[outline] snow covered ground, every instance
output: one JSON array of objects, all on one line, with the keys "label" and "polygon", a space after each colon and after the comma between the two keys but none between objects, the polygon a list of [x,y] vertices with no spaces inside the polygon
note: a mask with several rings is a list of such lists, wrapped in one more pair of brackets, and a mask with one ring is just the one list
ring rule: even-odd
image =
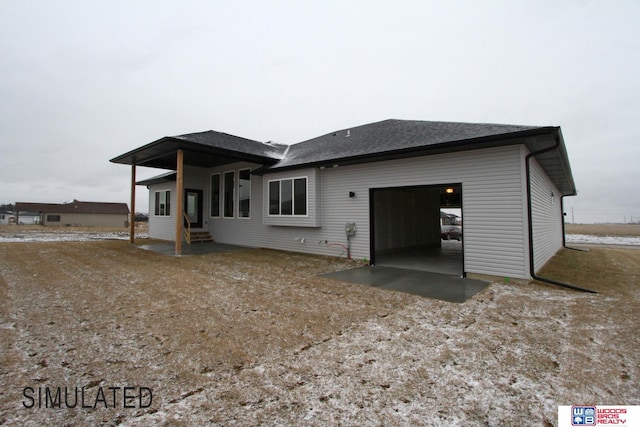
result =
[{"label": "snow covered ground", "polygon": [[609,236],[600,236],[581,234],[566,234],[566,242],[569,243],[595,244],[612,245],[619,245],[640,246],[640,237],[631,237]]},{"label": "snow covered ground", "polygon": [[[14,232],[0,233],[0,242],[76,242],[102,240],[129,240],[129,231],[111,231],[107,232],[103,231],[76,231],[72,230],[66,231],[59,231],[59,229],[55,229],[51,231],[33,230],[21,230]],[[148,233],[136,233],[136,238],[148,238]]]}]

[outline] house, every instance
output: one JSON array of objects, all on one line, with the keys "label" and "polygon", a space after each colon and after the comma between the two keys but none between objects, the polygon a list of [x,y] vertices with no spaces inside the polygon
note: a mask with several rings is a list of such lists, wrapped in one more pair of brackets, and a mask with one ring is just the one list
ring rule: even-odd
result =
[{"label": "house", "polygon": [[460,226],[461,224],[460,217],[454,214],[441,211],[440,214],[440,225],[443,226],[447,226],[451,225],[456,226]]},{"label": "house", "polygon": [[251,140],[215,131],[209,131],[162,138],[114,158],[111,162],[132,165],[132,202],[135,198],[135,177],[136,165],[174,170],[136,183],[149,188],[149,237],[175,241],[176,253],[181,253],[183,241],[195,230],[209,233],[217,242],[328,255],[347,253],[350,257],[375,264],[388,255],[413,252],[417,250],[438,251],[444,243],[440,240],[440,208],[460,208],[465,237],[455,250],[460,261],[458,274],[471,277],[492,276],[530,279],[564,244],[563,197],[577,194],[560,127],[550,127],[397,120],[385,120],[334,132],[288,146]]},{"label": "house", "polygon": [[46,203],[34,203],[16,202],[16,210],[18,213],[18,222],[23,222],[23,213],[28,211],[34,212],[38,223],[49,226],[84,226],[91,227],[95,226],[104,227],[128,227],[129,210],[126,203],[87,202],[74,200],[69,202],[60,204]]},{"label": "house", "polygon": [[4,225],[9,224],[15,224],[15,215],[13,211],[8,209],[2,208],[0,208],[0,224]]},{"label": "house", "polygon": [[0,209],[0,224],[10,224],[27,225],[40,224],[40,215],[38,212],[30,211],[20,211],[16,210],[14,205],[4,205]]}]

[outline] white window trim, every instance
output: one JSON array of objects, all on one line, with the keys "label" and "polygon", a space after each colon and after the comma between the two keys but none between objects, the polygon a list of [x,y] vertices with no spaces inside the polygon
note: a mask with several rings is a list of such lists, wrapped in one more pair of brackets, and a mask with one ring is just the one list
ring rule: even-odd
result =
[{"label": "white window trim", "polygon": [[[252,197],[251,192],[252,189],[251,168],[242,168],[237,170],[237,177],[236,181],[237,191],[237,218],[242,220],[246,220],[251,219],[251,213],[252,209],[251,202]],[[240,171],[249,171],[249,215],[245,217],[240,215]]]},{"label": "white window trim", "polygon": [[[267,216],[277,218],[308,218],[310,209],[309,208],[309,175],[303,176],[287,177],[269,180],[267,183]],[[285,214],[270,214],[270,182],[279,182],[279,196],[282,196],[281,183],[285,180],[292,180],[292,214],[289,215]],[[305,200],[306,204],[306,215],[295,214],[295,185],[294,183],[296,179],[305,179],[305,192],[306,196]],[[279,211],[281,211],[281,204],[279,204]]]},{"label": "white window trim", "polygon": [[[171,189],[157,189],[159,190],[154,190],[154,194],[153,201],[154,204],[153,209],[153,215],[154,217],[163,218],[169,218],[173,216],[173,209],[170,208],[172,207],[171,200]],[[165,192],[168,193],[169,207],[169,214],[159,215],[161,214],[156,214],[155,210],[155,206],[156,194],[161,192]]]},{"label": "white window trim", "polygon": [[[209,218],[221,218],[222,216],[223,205],[222,201],[223,197],[222,184],[223,180],[221,172],[210,173],[209,184]],[[216,216],[212,216],[211,213],[213,202],[212,196],[212,192],[211,179],[215,175],[219,175],[219,187],[218,185],[219,199],[218,201],[219,205],[219,214]]]}]

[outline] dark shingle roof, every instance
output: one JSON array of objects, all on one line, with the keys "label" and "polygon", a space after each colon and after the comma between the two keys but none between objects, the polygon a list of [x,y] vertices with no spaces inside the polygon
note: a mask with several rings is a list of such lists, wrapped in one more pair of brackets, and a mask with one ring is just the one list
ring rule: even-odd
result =
[{"label": "dark shingle roof", "polygon": [[285,145],[266,143],[215,131],[210,130],[203,132],[193,133],[176,136],[172,138],[199,144],[205,146],[227,150],[231,150],[241,153],[271,159],[281,159],[286,147]]},{"label": "dark shingle roof", "polygon": [[[333,132],[289,146],[259,142],[219,132],[209,131],[163,138],[110,160],[116,163],[131,164],[176,170],[176,151],[181,148],[184,152],[184,163],[191,166],[212,167],[246,160],[264,166],[252,173],[262,174],[281,170],[351,164],[501,146],[515,144],[525,144],[531,152],[550,147],[549,142],[558,141],[560,147],[553,152],[540,154],[536,157],[563,195],[575,194],[575,186],[562,136],[559,127],[472,123],[402,120],[390,119]],[[169,180],[174,179],[170,174],[163,177],[155,177],[150,180]],[[146,180],[138,183],[148,185],[153,182]]]},{"label": "dark shingle roof", "polygon": [[436,148],[447,145],[449,151],[455,143],[476,144],[502,137],[514,138],[523,133],[542,128],[530,126],[421,121],[401,120],[391,119],[333,132],[290,146],[285,158],[269,168],[271,170],[319,164],[344,160],[366,159]]},{"label": "dark shingle roof", "polygon": [[178,149],[184,149],[184,162],[193,166],[209,167],[239,161],[250,161],[262,164],[273,164],[281,159],[287,147],[280,144],[265,143],[220,132],[210,130],[206,131],[162,138],[153,142],[112,159],[110,162],[168,169],[176,169],[176,153]]},{"label": "dark shingle roof", "polygon": [[171,171],[145,179],[136,182],[136,185],[143,185],[148,186],[156,184],[164,183],[169,182],[175,182],[177,178],[177,172]]},{"label": "dark shingle roof", "polygon": [[95,214],[129,214],[129,209],[126,203],[92,202],[86,202],[74,200],[72,202],[60,204],[44,203],[16,202],[16,211],[24,211],[44,213],[72,213]]}]

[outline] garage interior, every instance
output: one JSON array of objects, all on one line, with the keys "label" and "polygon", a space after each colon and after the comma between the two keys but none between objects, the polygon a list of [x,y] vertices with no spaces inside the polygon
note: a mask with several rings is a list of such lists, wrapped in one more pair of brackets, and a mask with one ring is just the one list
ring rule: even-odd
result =
[{"label": "garage interior", "polygon": [[441,240],[441,209],[454,209],[462,218],[462,187],[460,183],[438,185],[375,189],[371,189],[371,219],[373,235],[371,241],[372,264],[377,266],[394,267],[464,277],[464,261],[462,240]]}]

